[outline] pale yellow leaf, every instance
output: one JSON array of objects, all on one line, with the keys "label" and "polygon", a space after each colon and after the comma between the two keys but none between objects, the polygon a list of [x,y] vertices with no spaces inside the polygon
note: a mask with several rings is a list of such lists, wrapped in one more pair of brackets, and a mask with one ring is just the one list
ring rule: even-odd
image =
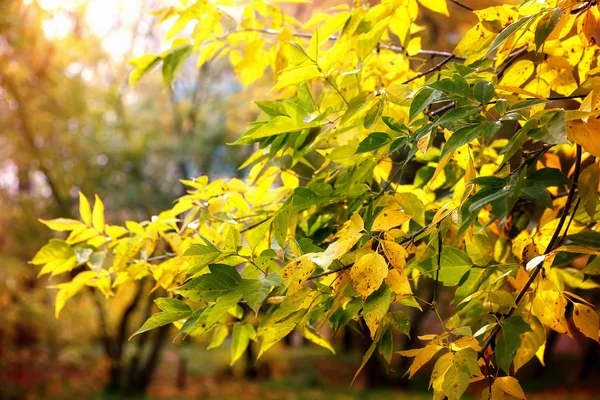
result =
[{"label": "pale yellow leaf", "polygon": [[94,228],[99,232],[103,232],[105,227],[104,210],[104,206],[100,198],[95,194],[95,200],[92,217],[92,224]]},{"label": "pale yellow leaf", "polygon": [[365,299],[380,287],[383,281],[388,276],[388,271],[387,264],[383,256],[373,252],[362,256],[352,267],[350,271],[350,277],[352,278],[354,288],[359,295],[364,299]]},{"label": "pale yellow leaf", "polygon": [[383,249],[385,255],[393,267],[400,271],[402,271],[406,265],[406,259],[408,256],[406,249],[401,245],[393,241],[389,240],[382,240],[381,242]]},{"label": "pale yellow leaf", "polygon": [[400,273],[397,269],[393,269],[388,272],[388,275],[386,281],[390,287],[393,292],[400,295],[412,295],[412,290],[407,276]]},{"label": "pale yellow leaf", "polygon": [[91,226],[92,224],[92,213],[90,204],[88,200],[83,193],[79,192],[79,210],[82,220],[86,225]]},{"label": "pale yellow leaf", "polygon": [[573,303],[574,308],[573,313],[573,320],[576,327],[586,336],[596,341],[599,341],[598,335],[599,333],[599,320],[598,315],[595,310],[588,306],[583,304],[577,303]]},{"label": "pale yellow leaf", "polygon": [[525,395],[517,379],[513,377],[509,376],[503,377],[497,377],[494,384],[500,388],[506,393],[518,399],[526,399]]},{"label": "pale yellow leaf", "polygon": [[387,231],[393,228],[401,225],[405,222],[411,219],[411,217],[403,212],[399,210],[386,207],[380,212],[373,223],[372,230],[375,231]]}]

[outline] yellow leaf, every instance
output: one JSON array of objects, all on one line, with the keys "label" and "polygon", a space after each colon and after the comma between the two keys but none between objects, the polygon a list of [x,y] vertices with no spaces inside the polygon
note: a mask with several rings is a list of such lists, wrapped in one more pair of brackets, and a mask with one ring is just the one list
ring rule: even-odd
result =
[{"label": "yellow leaf", "polygon": [[590,307],[586,305],[578,303],[573,303],[574,308],[573,313],[573,320],[576,327],[586,336],[596,341],[599,341],[599,321],[598,314]]},{"label": "yellow leaf", "polygon": [[530,326],[533,329],[520,335],[521,340],[521,344],[517,350],[514,360],[514,371],[515,373],[524,365],[531,360],[545,343],[546,339],[545,329],[534,317],[527,321]]},{"label": "yellow leaf", "polygon": [[409,255],[403,246],[393,241],[387,240],[381,241],[384,253],[391,264],[395,268],[400,271],[402,271],[406,264],[406,259]]},{"label": "yellow leaf", "polygon": [[312,64],[304,66],[284,69],[279,76],[278,80],[276,84],[271,90],[277,90],[293,85],[298,85],[306,81],[322,76],[322,74],[319,70],[316,65]]},{"label": "yellow leaf", "polygon": [[100,232],[103,232],[105,227],[104,212],[104,206],[100,198],[96,194],[95,199],[94,207],[93,209],[92,224],[95,229]]},{"label": "yellow leaf", "polygon": [[401,225],[405,222],[411,219],[411,217],[403,212],[399,210],[386,207],[380,212],[373,223],[372,230],[375,231],[387,231],[393,228]]},{"label": "yellow leaf", "polygon": [[307,278],[311,276],[317,266],[312,261],[313,253],[308,253],[294,260],[286,265],[281,271],[281,277],[283,282],[288,288],[288,293],[291,294],[297,291],[302,285]]},{"label": "yellow leaf", "polygon": [[506,393],[518,399],[526,399],[525,395],[517,379],[513,377],[509,376],[499,377],[495,379],[494,385],[496,385]]},{"label": "yellow leaf", "polygon": [[600,33],[597,32],[600,28],[600,15],[598,15],[598,11],[594,7],[590,7],[578,17],[577,30],[579,36],[581,40],[584,45],[588,46],[596,44],[600,42]]},{"label": "yellow leaf", "polygon": [[565,58],[556,56],[550,56],[546,61],[542,63],[540,74],[539,77],[549,83],[551,89],[562,95],[569,95],[575,91],[578,86],[573,74],[573,66],[571,66]]},{"label": "yellow leaf", "polygon": [[352,278],[354,288],[359,295],[364,299],[365,299],[379,288],[388,274],[388,270],[386,262],[383,256],[373,252],[362,256],[353,266],[350,271],[350,277]]},{"label": "yellow leaf", "polygon": [[538,291],[533,301],[533,311],[543,325],[550,327],[558,332],[570,335],[565,317],[566,301],[558,292],[545,290],[546,291]]},{"label": "yellow leaf", "polygon": [[582,146],[585,151],[597,157],[600,157],[600,121],[594,118],[588,118],[588,122],[586,123],[581,120],[573,120],[567,122],[567,135],[569,139]]},{"label": "yellow leaf", "polygon": [[71,231],[86,226],[80,221],[71,219],[63,218],[56,218],[58,219],[48,220],[39,219],[39,221],[47,226],[51,229],[55,231]]},{"label": "yellow leaf", "polygon": [[437,13],[444,15],[448,17],[449,15],[446,0],[418,0],[421,5],[426,8]]},{"label": "yellow leaf", "polygon": [[444,347],[431,343],[423,348],[414,350],[403,351],[399,351],[398,354],[408,357],[415,357],[415,358],[409,370],[409,379],[424,365],[433,358],[438,351]]},{"label": "yellow leaf", "polygon": [[388,272],[388,275],[386,281],[390,287],[393,292],[400,295],[412,295],[412,290],[407,276],[400,273],[398,270],[393,269]]},{"label": "yellow leaf", "polygon": [[530,60],[519,60],[508,68],[505,72],[500,82],[501,85],[509,85],[509,87],[517,88],[524,84],[532,75],[535,71],[535,67],[534,63]]},{"label": "yellow leaf", "polygon": [[86,225],[91,226],[92,222],[92,213],[89,201],[88,200],[80,191],[79,196],[79,203],[80,201],[79,209],[80,215],[82,219],[82,220]]}]

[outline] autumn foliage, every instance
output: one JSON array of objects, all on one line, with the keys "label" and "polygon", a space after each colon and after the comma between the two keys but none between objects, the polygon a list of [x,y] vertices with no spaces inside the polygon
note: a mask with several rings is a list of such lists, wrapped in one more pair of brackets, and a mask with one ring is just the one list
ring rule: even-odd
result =
[{"label": "autumn foliage", "polygon": [[[52,239],[30,262],[41,267],[40,275],[72,274],[68,282],[57,284],[56,315],[81,290],[90,285],[109,297],[123,284],[149,276],[171,295],[155,301],[159,309],[135,334],[173,323],[179,336],[212,334],[211,348],[230,342],[233,364],[252,341],[260,343],[259,356],[295,329],[315,344],[335,350],[320,332],[328,325],[334,334],[349,324],[365,324],[372,340],[361,367],[378,350],[389,363],[394,353],[413,358],[409,378],[436,356],[430,383],[436,399],[459,399],[472,381],[486,381],[485,398],[526,397],[514,374],[533,357],[542,357],[548,329],[572,336],[574,329],[598,342],[599,322],[595,307],[573,290],[598,289],[593,276],[600,274],[599,187],[600,171],[600,67],[598,63],[600,11],[595,1],[527,1],[518,6],[505,5],[474,11],[479,22],[467,32],[452,53],[421,48],[421,39],[428,32],[416,23],[420,6],[448,16],[446,1],[391,0],[375,5],[339,6],[300,22],[282,12],[276,2],[257,1],[234,7],[226,1],[200,2],[156,11],[160,20],[175,20],[165,39],[173,44],[169,51],[132,60],[131,84],[159,67],[168,86],[185,59],[196,56],[198,65],[228,61],[245,86],[272,75],[274,83],[265,98],[256,100],[261,115],[233,145],[255,147],[255,153],[240,167],[248,170],[246,179],[183,180],[189,190],[172,207],[148,221],[112,225],[105,223],[103,203],[97,196],[93,206],[80,194],[80,219],[41,220],[52,230],[69,232],[66,239]],[[429,342],[424,348],[396,349],[392,332],[411,332],[406,307],[436,314],[440,327],[421,338]],[[440,313],[439,292],[453,292],[450,315]],[[428,299],[414,295],[420,285],[432,285]],[[258,315],[258,326],[247,317]]]}]

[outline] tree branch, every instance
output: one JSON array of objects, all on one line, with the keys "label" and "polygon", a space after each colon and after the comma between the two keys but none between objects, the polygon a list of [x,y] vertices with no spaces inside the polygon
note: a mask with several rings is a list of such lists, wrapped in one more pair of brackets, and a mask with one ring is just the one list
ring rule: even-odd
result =
[{"label": "tree branch", "polygon": [[[256,32],[269,35],[280,35],[281,31],[273,29],[263,28],[243,28],[229,31],[213,40],[205,42],[208,43],[218,40],[225,40],[229,35],[250,32]],[[465,60],[467,57],[456,56],[449,52],[433,50],[423,49],[416,54],[419,55],[423,55],[441,57],[450,57],[458,59]],[[384,49],[399,53],[404,53],[406,49],[402,46],[381,44],[377,44],[377,49]],[[293,32],[292,34],[294,37],[311,39],[313,34],[301,32]],[[327,40],[334,41],[339,40],[339,36],[331,35]]]},{"label": "tree branch", "polygon": [[433,67],[403,82],[402,83],[402,84],[406,84],[429,74],[433,72],[440,71],[443,66],[456,57],[457,56],[455,56],[451,54],[448,56],[440,62]]},{"label": "tree branch", "polygon": [[[582,149],[580,145],[577,145],[577,151],[575,169],[573,175],[573,179],[566,202],[564,207],[558,224],[544,252],[544,256],[551,252],[554,248],[555,243],[569,214],[575,194],[575,189],[577,185],[580,172],[582,153]],[[516,309],[519,303],[523,298],[538,275],[543,267],[543,262],[535,267],[530,277],[517,296],[515,300],[515,306],[511,307],[505,315],[504,314],[503,320],[511,316]],[[484,342],[478,354],[480,358],[484,355],[486,350],[492,343],[501,330],[502,329],[501,324],[497,324]]]}]

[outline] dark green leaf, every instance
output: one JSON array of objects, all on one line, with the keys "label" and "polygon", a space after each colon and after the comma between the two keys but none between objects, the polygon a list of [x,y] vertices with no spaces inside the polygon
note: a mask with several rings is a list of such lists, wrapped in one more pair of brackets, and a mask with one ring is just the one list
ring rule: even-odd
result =
[{"label": "dark green leaf", "polygon": [[410,319],[404,312],[400,311],[392,311],[387,314],[387,319],[390,324],[401,332],[408,336],[410,339]]},{"label": "dark green leaf", "polygon": [[552,32],[555,28],[560,19],[562,13],[560,8],[555,8],[550,11],[546,13],[538,23],[535,32],[535,36],[536,52],[541,47],[544,42]]},{"label": "dark green leaf", "polygon": [[437,125],[445,126],[450,123],[465,119],[468,117],[477,113],[481,110],[476,106],[464,106],[466,107],[461,107],[450,111],[446,113],[439,119],[435,121],[434,126],[439,126]]},{"label": "dark green leaf", "polygon": [[502,332],[497,339],[495,355],[499,367],[508,374],[510,373],[510,367],[513,361],[517,351],[521,343],[520,335],[531,330],[530,326],[519,316],[511,316],[502,322]]},{"label": "dark green leaf", "polygon": [[431,104],[442,96],[442,91],[426,88],[420,91],[414,98],[410,106],[409,116],[409,120],[412,121],[417,115]]},{"label": "dark green leaf", "polygon": [[197,278],[191,280],[182,286],[172,290],[184,297],[196,302],[200,302],[211,301],[236,289],[241,284],[242,279],[238,272],[232,266],[216,264],[209,267],[211,273],[205,274]]},{"label": "dark green leaf", "polygon": [[544,188],[564,185],[569,181],[567,177],[558,169],[554,168],[542,168],[528,175],[525,181],[525,187],[531,187]]},{"label": "dark green leaf", "polygon": [[383,132],[375,132],[372,133],[360,143],[356,152],[358,154],[372,151],[378,149],[382,147],[391,141],[391,137],[387,134]]},{"label": "dark green leaf", "polygon": [[409,133],[408,128],[404,125],[399,123],[395,118],[388,116],[383,116],[382,119],[387,126],[394,131],[400,133],[407,135]]},{"label": "dark green leaf", "polygon": [[473,94],[475,99],[482,104],[486,104],[492,100],[494,96],[494,88],[491,82],[484,80],[479,80],[475,85],[473,90]]},{"label": "dark green leaf", "polygon": [[574,234],[568,235],[566,239],[570,240],[573,244],[577,245],[589,247],[593,247],[597,248],[600,247],[600,232],[596,231],[588,230],[584,230]]},{"label": "dark green leaf", "polygon": [[383,108],[383,100],[379,100],[381,101],[376,102],[367,112],[364,119],[364,126],[366,129],[370,129],[381,115]]}]

